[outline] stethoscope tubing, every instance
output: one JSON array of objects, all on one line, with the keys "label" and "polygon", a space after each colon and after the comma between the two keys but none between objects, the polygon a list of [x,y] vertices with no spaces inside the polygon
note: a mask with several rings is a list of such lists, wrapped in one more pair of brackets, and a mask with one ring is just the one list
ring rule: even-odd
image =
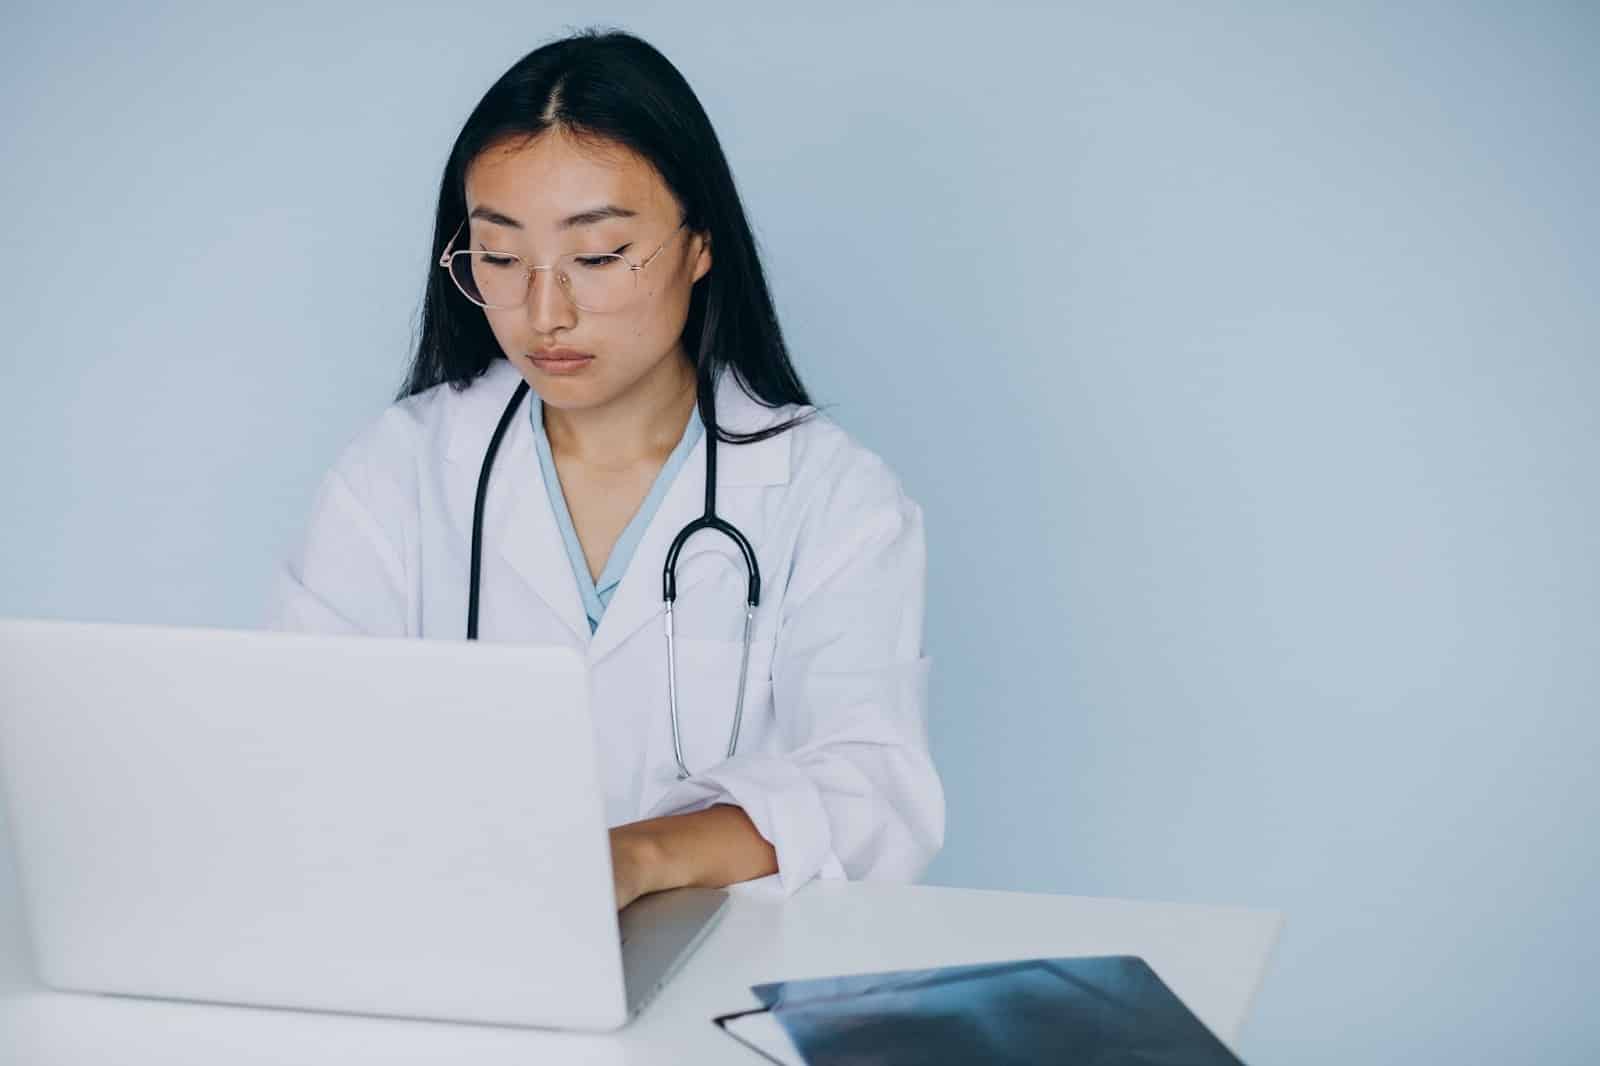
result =
[{"label": "stethoscope tubing", "polygon": [[[680,781],[691,776],[683,756],[677,694],[673,616],[676,597],[676,566],[683,547],[694,534],[706,529],[726,535],[739,548],[747,568],[747,596],[735,714],[726,755],[731,759],[735,753],[741,725],[755,613],[760,601],[760,573],[755,551],[741,531],[716,515],[716,476],[717,432],[713,420],[706,434],[705,514],[686,525],[674,538],[663,565],[664,628],[667,642],[669,703],[674,755]],[[530,387],[525,379],[518,384],[494,430],[483,459],[475,495],[469,569],[467,640],[478,640],[483,519],[490,476],[502,440]]]}]

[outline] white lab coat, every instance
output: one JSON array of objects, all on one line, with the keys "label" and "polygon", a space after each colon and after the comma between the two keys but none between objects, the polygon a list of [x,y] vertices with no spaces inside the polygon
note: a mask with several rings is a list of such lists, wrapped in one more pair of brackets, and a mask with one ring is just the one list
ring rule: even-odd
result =
[{"label": "white lab coat", "polygon": [[[744,562],[729,538],[704,531],[689,540],[679,559],[675,619],[681,733],[690,779],[677,781],[671,736],[662,612],[662,564],[674,535],[704,510],[704,437],[697,443],[654,515],[593,636],[543,480],[525,402],[501,443],[486,500],[481,578],[479,639],[575,647],[586,655],[608,826],[733,802],[775,848],[780,873],[761,883],[788,895],[814,876],[908,881],[917,878],[944,841],[945,797],[927,745],[927,660],[922,651],[926,550],[920,510],[884,463],[822,415],[760,443],[718,446],[717,511],[746,534],[757,554],[762,578],[737,755],[725,759],[741,653],[746,582]],[[269,625],[282,630],[464,639],[474,493],[487,443],[521,375],[502,357],[463,392],[443,385],[394,404],[350,444],[321,483],[303,541],[276,576]],[[748,431],[786,419],[800,408],[769,410],[750,400],[727,373],[717,387],[717,419],[732,431]]]}]

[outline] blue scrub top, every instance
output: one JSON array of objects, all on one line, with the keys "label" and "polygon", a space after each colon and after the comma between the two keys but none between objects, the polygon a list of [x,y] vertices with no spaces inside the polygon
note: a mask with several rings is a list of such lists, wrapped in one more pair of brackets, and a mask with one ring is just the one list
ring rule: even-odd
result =
[{"label": "blue scrub top", "polygon": [[642,504],[619,537],[598,580],[593,579],[566,503],[543,422],[542,403],[536,394],[532,394],[529,410],[538,456],[551,506],[556,518],[577,583],[592,635],[596,630],[640,540],[674,479],[703,433],[703,426],[696,406],[691,411],[684,433],[663,466]]}]

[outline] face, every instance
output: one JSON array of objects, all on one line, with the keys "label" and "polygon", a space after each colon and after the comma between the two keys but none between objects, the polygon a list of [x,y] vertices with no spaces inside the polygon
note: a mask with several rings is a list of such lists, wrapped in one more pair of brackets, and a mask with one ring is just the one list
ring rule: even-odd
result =
[{"label": "face", "polygon": [[[651,165],[622,145],[582,143],[558,128],[531,140],[488,149],[473,161],[464,176],[469,226],[454,247],[514,253],[530,264],[553,264],[563,255],[619,252],[637,265],[661,250],[634,278],[635,292],[626,308],[603,313],[577,309],[551,271],[534,271],[523,307],[481,310],[503,351],[545,403],[565,410],[600,407],[653,382],[682,380],[672,361],[688,362],[681,340],[693,284],[710,270],[711,254],[705,236],[677,227],[683,216],[675,197]],[[566,366],[540,365],[534,357],[549,349],[570,349],[593,357]]]}]

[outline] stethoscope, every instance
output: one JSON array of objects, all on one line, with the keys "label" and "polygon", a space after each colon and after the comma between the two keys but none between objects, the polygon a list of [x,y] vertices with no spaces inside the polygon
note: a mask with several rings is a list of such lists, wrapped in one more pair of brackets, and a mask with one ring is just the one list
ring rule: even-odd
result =
[{"label": "stethoscope", "polygon": [[[676,566],[681,549],[692,535],[708,528],[730,537],[743,554],[748,574],[747,601],[735,715],[727,749],[727,758],[735,754],[741,722],[755,611],[760,603],[760,575],[756,556],[748,540],[736,527],[715,515],[716,471],[716,428],[708,426],[706,436],[705,512],[678,532],[666,556],[663,571],[664,622],[667,647],[668,682],[674,756],[677,763],[679,781],[691,776],[682,753],[676,681],[673,615],[676,592]],[[530,386],[524,379],[516,388],[491,438],[483,460],[476,493],[471,544],[467,640],[477,640],[483,514],[490,475],[501,440]]]}]

